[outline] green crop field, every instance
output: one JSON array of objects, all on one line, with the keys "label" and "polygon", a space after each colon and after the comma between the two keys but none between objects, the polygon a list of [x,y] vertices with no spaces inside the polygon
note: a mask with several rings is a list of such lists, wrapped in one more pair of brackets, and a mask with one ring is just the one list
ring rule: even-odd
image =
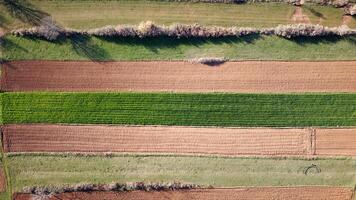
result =
[{"label": "green crop field", "polygon": [[203,57],[225,57],[236,60],[344,60],[351,60],[356,57],[355,44],[356,37],[336,38],[338,37],[328,38],[302,38],[293,40],[289,40],[275,36],[251,36],[214,39],[195,39],[157,38],[136,39],[128,38],[107,38],[85,37],[62,40],[55,42],[50,42],[36,39],[10,36],[3,39],[4,47],[3,58],[6,60],[109,60],[180,60]]},{"label": "green crop field", "polygon": [[356,94],[279,94],[185,94],[163,93],[3,93],[3,119],[5,124],[24,123],[70,123],[93,124],[127,124],[150,125],[181,125],[204,126],[247,126],[256,127],[260,126],[273,127],[294,126],[298,127],[311,126],[356,126],[355,110],[356,106]]},{"label": "green crop field", "polygon": [[[140,182],[138,181],[155,182],[167,182],[176,181],[200,184],[206,186],[210,185],[218,187],[251,186],[329,185],[332,186],[354,186],[356,178],[356,160],[352,159],[332,159],[310,160],[288,159],[244,158],[206,157],[182,156],[167,156],[131,155],[119,155],[111,157],[95,156],[86,157],[78,156],[40,155],[42,156],[30,155],[21,155],[11,156],[7,158],[10,166],[10,174],[14,191],[18,191],[25,186],[40,185],[57,185],[83,183]],[[311,169],[307,175],[304,174],[305,168],[313,164],[317,165],[321,169],[321,173],[316,173]]]},{"label": "green crop field", "polygon": [[[50,1],[30,0],[28,1],[34,10],[42,11],[53,17],[61,26],[76,28],[92,28],[114,24],[136,24],[142,21],[151,20],[161,24],[169,24],[177,22],[182,23],[199,23],[203,25],[240,26],[265,27],[275,26],[279,24],[286,24],[293,23],[292,16],[296,8],[291,5],[283,3],[259,3],[238,5],[236,4],[219,4],[191,3],[136,0],[120,0],[112,1],[90,0],[82,1],[62,0]],[[326,26],[338,26],[342,24],[342,9],[338,9],[331,7],[306,5],[302,8],[304,14],[309,18],[312,23],[320,23]],[[0,16],[2,16],[2,26],[8,29],[17,28],[27,26],[15,16],[11,16],[5,6],[0,6]],[[351,27],[356,27],[356,20],[353,19],[347,24]]]}]

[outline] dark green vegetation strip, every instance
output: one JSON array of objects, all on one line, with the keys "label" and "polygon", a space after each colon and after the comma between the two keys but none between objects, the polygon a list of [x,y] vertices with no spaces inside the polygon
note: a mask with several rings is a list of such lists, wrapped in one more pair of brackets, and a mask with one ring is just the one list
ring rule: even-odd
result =
[{"label": "dark green vegetation strip", "polygon": [[288,94],[187,94],[162,93],[3,93],[3,112],[5,124],[22,123],[60,123],[103,124],[126,124],[149,125],[178,125],[211,126],[242,126],[289,127],[294,126],[298,127],[311,126],[356,126],[356,94],[306,94],[302,95]]},{"label": "dark green vegetation strip", "polygon": [[66,40],[62,40],[55,42],[50,42],[37,39],[25,38],[10,36],[3,39],[4,48],[3,57],[7,60],[181,60],[193,58],[208,57],[226,57],[231,59],[244,60],[352,60],[356,59],[356,37],[354,36],[345,38],[341,37],[323,38],[302,38],[291,40],[280,38],[276,36],[260,36],[252,35],[238,38],[234,37],[230,38],[210,39],[193,39],[157,38],[137,39],[127,38],[115,39],[111,38],[81,37],[74,37]]},{"label": "dark green vegetation strip", "polygon": [[[193,3],[166,2],[138,0],[116,0],[112,1],[90,0],[81,1],[65,0],[48,1],[44,0],[18,0],[18,7],[13,4],[6,4],[7,6],[0,5],[0,25],[7,29],[12,29],[40,23],[40,17],[51,16],[62,26],[74,28],[94,28],[111,24],[136,24],[142,21],[151,20],[159,24],[169,24],[177,22],[182,23],[199,23],[203,25],[238,26],[265,27],[271,27],[280,24],[284,24],[295,23],[292,16],[297,7],[283,3],[274,3],[236,4],[215,4]],[[308,17],[312,23],[320,23],[326,26],[340,26],[342,23],[343,10],[334,8],[330,6],[303,5],[302,9],[302,13]],[[351,27],[356,27],[356,20],[351,18],[348,24]]]},{"label": "dark green vegetation strip", "polygon": [[[134,155],[126,155],[110,157],[94,156],[87,157],[75,156],[70,156],[42,155],[38,156],[32,155],[22,155],[8,157],[11,178],[14,191],[18,191],[25,186],[42,185],[57,185],[83,183],[100,183],[145,181],[150,182],[171,182],[176,181],[192,183],[203,185],[210,185],[223,187],[246,186],[279,186],[312,185],[345,186],[354,186],[356,178],[356,160],[350,159],[337,159],[306,160],[290,159],[240,158],[202,157],[178,156],[156,156]],[[305,176],[305,169],[313,164],[317,165],[322,171],[317,174],[315,169],[310,169]]]}]

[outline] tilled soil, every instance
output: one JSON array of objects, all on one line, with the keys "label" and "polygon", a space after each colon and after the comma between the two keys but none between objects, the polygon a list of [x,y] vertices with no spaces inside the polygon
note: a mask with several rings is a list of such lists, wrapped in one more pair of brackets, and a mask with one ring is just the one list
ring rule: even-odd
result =
[{"label": "tilled soil", "polygon": [[321,129],[316,131],[316,154],[319,155],[333,155],[356,156],[356,129]]},{"label": "tilled soil", "polygon": [[276,129],[254,128],[250,129],[228,128],[209,128],[177,127],[161,126],[157,127],[149,126],[136,127],[132,126],[75,126],[53,125],[11,125],[3,127],[4,148],[5,152],[121,152],[156,153],[197,154],[241,155],[274,155],[278,156],[289,155],[310,155],[312,150],[310,148],[310,129]]},{"label": "tilled soil", "polygon": [[356,61],[330,62],[276,62],[261,61],[229,62],[216,66],[211,66],[186,62],[170,62],[164,61],[156,62],[72,62],[50,61],[15,61],[4,63],[2,71],[2,90],[7,91],[125,91],[148,92],[168,91],[181,92],[231,92],[264,93],[275,92],[279,93],[300,92],[356,92]]},{"label": "tilled soil", "polygon": [[[219,189],[203,189],[179,191],[151,192],[140,191],[126,192],[93,192],[87,193],[83,192],[65,193],[52,196],[49,200],[55,200],[59,199],[64,200],[126,200],[162,200],[164,199],[185,200],[189,199],[194,200],[202,200],[200,199],[209,200],[254,200],[298,200],[302,199],[315,200],[350,200],[352,197],[352,191],[350,188],[326,187],[253,187],[249,188]],[[13,200],[30,200],[32,195],[24,194],[16,194]]]}]

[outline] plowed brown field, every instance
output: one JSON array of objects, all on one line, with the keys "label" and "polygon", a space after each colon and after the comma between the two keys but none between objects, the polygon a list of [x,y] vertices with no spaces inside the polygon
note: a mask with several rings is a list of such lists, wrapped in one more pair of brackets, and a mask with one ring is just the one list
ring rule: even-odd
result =
[{"label": "plowed brown field", "polygon": [[343,155],[347,156],[349,155],[356,156],[356,129],[321,129],[316,131],[316,154],[319,155]]},{"label": "plowed brown field", "polygon": [[194,154],[246,155],[308,155],[312,152],[310,145],[311,143],[310,130],[306,129],[258,129],[215,128],[173,127],[157,127],[145,126],[141,127],[119,126],[78,126],[44,125],[11,125],[3,127],[4,148],[5,152],[120,152],[165,153]]},{"label": "plowed brown field", "polygon": [[[352,190],[349,188],[325,187],[264,187],[260,188],[256,187],[257,188],[245,188],[223,189],[203,189],[184,191],[154,192],[150,192],[138,191],[117,193],[113,192],[96,192],[86,193],[82,192],[72,193],[65,193],[53,196],[48,200],[55,200],[59,199],[64,200],[71,200],[75,199],[80,200],[134,200],[161,200],[165,199],[186,200],[188,199],[193,200],[202,200],[200,199],[209,200],[263,200],[298,200],[302,199],[313,200],[350,200],[352,197]],[[16,194],[13,200],[30,200],[31,195],[25,194]]]},{"label": "plowed brown field", "polygon": [[2,77],[2,91],[38,91],[42,90],[49,91],[140,91],[144,92],[163,91],[188,92],[247,92],[252,93],[277,92],[356,92],[356,61],[330,62],[268,62],[264,61],[228,62],[218,66],[210,66],[185,62],[71,62],[49,61],[16,61],[3,64]]}]

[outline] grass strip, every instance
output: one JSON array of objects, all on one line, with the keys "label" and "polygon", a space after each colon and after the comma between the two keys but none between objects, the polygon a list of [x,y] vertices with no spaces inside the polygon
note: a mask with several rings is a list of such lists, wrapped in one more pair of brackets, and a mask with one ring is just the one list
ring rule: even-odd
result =
[{"label": "grass strip", "polygon": [[289,61],[304,60],[322,61],[331,60],[354,60],[356,56],[356,36],[344,37],[298,38],[290,40],[274,36],[267,36],[249,35],[249,36],[225,38],[205,39],[193,38],[187,39],[180,39],[164,37],[152,38],[103,38],[82,36],[78,36],[67,39],[63,39],[55,42],[50,42],[39,39],[10,36],[3,38],[3,60],[98,60],[102,61],[113,60],[181,60],[205,57],[224,57],[234,60],[285,60]]},{"label": "grass strip", "polygon": [[[83,183],[138,182],[136,181],[153,182],[169,182],[176,181],[221,187],[252,186],[287,186],[310,185],[344,186],[353,187],[355,183],[356,169],[356,160],[352,159],[319,159],[313,160],[291,159],[251,158],[228,158],[212,157],[176,156],[172,155],[160,156],[131,155],[117,155],[112,157],[98,156],[91,156],[49,155],[45,156],[33,155],[21,155],[11,156],[7,157],[10,168],[10,174],[14,191],[20,191],[24,186],[45,185],[57,185]],[[317,165],[321,170],[320,174],[313,170],[308,171],[306,176],[304,172],[306,168],[313,164]]]},{"label": "grass strip", "polygon": [[[0,4],[0,17],[2,27],[9,29],[17,28],[26,26],[30,23],[37,23],[38,17],[47,16],[51,16],[62,26],[74,28],[93,28],[113,24],[136,24],[142,21],[151,20],[161,24],[169,24],[177,22],[182,23],[199,23],[203,25],[237,26],[268,27],[284,24],[293,23],[293,17],[296,7],[283,3],[264,3],[242,4],[213,4],[184,2],[171,2],[136,0],[122,0],[112,1],[90,0],[83,1],[61,0],[52,1],[30,0],[19,0],[20,7],[14,8],[4,6]],[[338,26],[342,24],[342,20],[343,10],[334,8],[330,6],[303,5],[302,12],[309,19],[311,23],[320,23],[326,26]],[[348,26],[356,28],[356,20],[351,18]],[[9,9],[15,14],[10,14]],[[32,8],[30,10],[25,8]]]},{"label": "grass strip", "polygon": [[34,92],[32,93],[3,93],[3,116],[4,124],[31,123],[63,123],[86,124],[118,124],[151,125],[218,126],[275,127],[336,126],[356,126],[355,112],[356,108],[356,94],[236,94],[214,93],[201,94],[187,93],[183,94],[167,93],[41,93]]}]

